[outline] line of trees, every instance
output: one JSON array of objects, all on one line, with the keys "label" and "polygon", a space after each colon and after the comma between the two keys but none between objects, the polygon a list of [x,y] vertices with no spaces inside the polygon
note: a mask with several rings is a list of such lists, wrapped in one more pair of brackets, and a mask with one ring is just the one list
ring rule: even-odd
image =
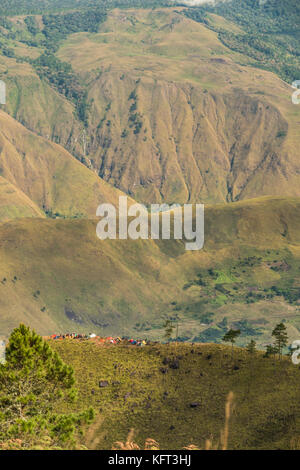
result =
[{"label": "line of trees", "polygon": [[[284,348],[288,345],[288,340],[287,329],[284,323],[280,321],[275,327],[272,332],[272,336],[274,339],[274,345],[267,345],[265,357],[278,354],[278,358],[281,360],[283,353]],[[240,336],[241,332],[240,330],[229,329],[226,333],[223,338],[223,342],[231,342],[232,346],[232,350],[237,338]],[[250,354],[254,353],[256,349],[256,342],[252,339],[249,344],[246,346],[247,350]]]},{"label": "line of trees", "polygon": [[97,7],[101,3],[101,7],[104,7],[108,9],[119,8],[142,8],[165,7],[169,6],[173,7],[177,4],[173,1],[167,0],[102,0],[99,3],[99,0],[76,0],[76,6],[74,0],[1,0],[0,9],[0,15],[6,16],[21,15],[34,15],[72,10],[84,10]]},{"label": "line of trees", "polygon": [[[274,343],[272,346],[271,344],[266,346],[266,350],[265,357],[274,356],[277,354],[279,359],[281,360],[283,353],[284,348],[288,346],[288,338],[287,329],[284,323],[280,321],[275,327],[272,332],[272,336],[274,339]],[[173,341],[173,335],[176,328],[176,343],[178,340],[179,320],[178,316],[176,317],[168,318],[164,324],[164,339],[168,342]],[[241,334],[241,329],[236,329],[230,328],[224,335],[221,340],[227,343],[231,343],[232,347],[232,357],[233,355],[233,349],[237,339]],[[256,342],[252,339],[246,346],[247,351],[252,355],[256,350]]]}]

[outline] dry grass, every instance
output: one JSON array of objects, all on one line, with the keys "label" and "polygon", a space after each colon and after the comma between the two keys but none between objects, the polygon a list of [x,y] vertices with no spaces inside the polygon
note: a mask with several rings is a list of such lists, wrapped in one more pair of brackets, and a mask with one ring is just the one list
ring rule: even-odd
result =
[{"label": "dry grass", "polygon": [[290,446],[290,450],[300,450],[300,437],[298,436],[299,437],[295,437],[291,439]]},{"label": "dry grass", "polygon": [[[234,395],[232,391],[230,391],[227,398],[225,405],[225,420],[224,429],[220,433],[220,438],[215,445],[213,442],[213,436],[206,440],[205,443],[204,450],[228,450],[229,429],[230,419],[232,414],[234,403]],[[111,450],[142,450],[140,446],[134,441],[134,429],[131,429],[127,437],[126,442],[116,441],[113,446]],[[151,438],[147,438],[145,442],[143,450],[159,450],[160,448],[158,442]],[[183,448],[185,450],[202,450],[202,449],[192,444],[191,444]],[[300,444],[300,440],[297,441],[297,445]]]},{"label": "dry grass", "polygon": [[[141,450],[140,446],[136,443],[134,441],[134,429],[131,429],[127,437],[127,438],[126,442],[117,441],[112,448],[112,450]],[[159,450],[159,446],[158,442],[151,438],[147,438],[145,441],[144,448],[143,450]]]}]

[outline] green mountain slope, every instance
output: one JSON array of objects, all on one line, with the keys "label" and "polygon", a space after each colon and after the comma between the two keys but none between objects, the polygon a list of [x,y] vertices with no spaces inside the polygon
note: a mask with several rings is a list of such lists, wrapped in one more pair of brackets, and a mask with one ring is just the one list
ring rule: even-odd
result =
[{"label": "green mountain slope", "polygon": [[4,221],[22,217],[37,217],[42,218],[45,216],[42,210],[35,204],[21,191],[6,180],[1,176],[0,179],[0,220]]},{"label": "green mountain slope", "polygon": [[179,240],[152,241],[110,240],[100,241],[96,236],[96,220],[59,220],[21,219],[0,224],[1,255],[0,274],[1,330],[7,332],[21,321],[28,323],[44,334],[70,330],[86,332],[95,331],[105,335],[131,335],[160,339],[164,335],[163,325],[167,316],[179,318],[181,339],[200,341],[219,341],[229,326],[239,326],[242,331],[240,345],[254,337],[262,345],[270,340],[270,334],[275,322],[285,319],[291,340],[299,337],[299,307],[300,291],[299,278],[300,260],[299,199],[262,199],[206,208],[205,247],[199,252],[185,252],[184,242]]},{"label": "green mountain slope", "polygon": [[299,27],[300,11],[298,0],[288,0],[284,2],[277,0],[268,0],[262,2],[258,0],[232,0],[227,2],[217,2],[213,5],[206,4],[197,8],[192,8],[185,11],[188,17],[193,18],[197,21],[203,22],[211,28],[219,33],[219,38],[226,46],[247,56],[251,64],[273,71],[290,83],[299,78],[299,61],[300,31]]}]

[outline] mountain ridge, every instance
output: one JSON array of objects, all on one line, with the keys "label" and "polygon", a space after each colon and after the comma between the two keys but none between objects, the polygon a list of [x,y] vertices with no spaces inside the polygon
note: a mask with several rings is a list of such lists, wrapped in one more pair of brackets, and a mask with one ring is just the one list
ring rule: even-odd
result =
[{"label": "mountain ridge", "polygon": [[34,134],[0,109],[0,155],[1,175],[8,181],[19,188],[28,197],[45,213],[71,217],[91,217],[95,216],[98,205],[103,202],[110,202],[116,205],[119,197],[122,193],[105,182],[60,146]]}]

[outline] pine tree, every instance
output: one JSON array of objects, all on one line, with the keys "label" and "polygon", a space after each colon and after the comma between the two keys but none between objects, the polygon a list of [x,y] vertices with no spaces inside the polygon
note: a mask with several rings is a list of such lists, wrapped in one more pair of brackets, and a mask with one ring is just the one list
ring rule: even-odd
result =
[{"label": "pine tree", "polygon": [[170,341],[171,337],[172,337],[174,328],[175,328],[173,323],[172,320],[168,319],[167,319],[164,326],[165,330],[164,338],[168,341]]},{"label": "pine tree", "polygon": [[0,365],[0,442],[4,442],[10,439],[20,439],[24,448],[31,448],[44,442],[51,446],[62,446],[67,447],[72,444],[75,433],[80,430],[83,424],[90,422],[93,418],[93,410],[90,409],[80,414],[61,414],[57,412],[59,404],[71,403],[76,397],[74,373],[73,369],[64,363],[60,358],[41,337],[24,325],[21,325],[11,333],[6,351],[6,362]]},{"label": "pine tree", "polygon": [[280,360],[282,356],[282,351],[284,347],[288,344],[288,338],[287,331],[286,327],[282,321],[281,323],[277,324],[272,333],[272,336],[275,337],[275,347],[278,353],[279,357]]},{"label": "pine tree", "polygon": [[241,331],[240,330],[236,330],[230,329],[230,330],[226,332],[226,333],[222,339],[225,342],[231,342],[232,346],[232,358],[233,356],[233,347],[235,343],[236,339],[241,333]]}]

